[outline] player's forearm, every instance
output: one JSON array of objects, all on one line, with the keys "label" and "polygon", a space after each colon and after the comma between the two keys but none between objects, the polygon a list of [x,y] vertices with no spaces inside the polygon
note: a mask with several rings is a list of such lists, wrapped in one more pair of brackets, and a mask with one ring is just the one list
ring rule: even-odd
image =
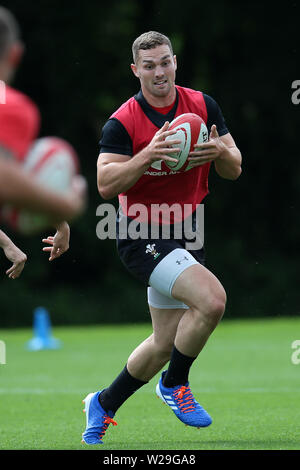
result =
[{"label": "player's forearm", "polygon": [[98,189],[100,194],[103,199],[111,199],[115,197],[119,194],[125,192],[135,184],[151,164],[148,154],[147,149],[144,149],[133,157],[126,161],[119,161],[109,162],[106,164],[101,163],[98,167],[98,177],[97,175]]},{"label": "player's forearm", "polygon": [[1,230],[0,231],[0,248],[4,249],[6,247],[10,244],[12,243],[8,236]]},{"label": "player's forearm", "polygon": [[215,167],[218,174],[223,178],[233,180],[237,179],[240,175],[242,171],[241,167],[241,163],[242,159],[240,151],[237,147],[227,147],[223,152],[221,156],[215,161]]},{"label": "player's forearm", "polygon": [[0,160],[0,204],[7,203],[19,209],[25,209],[34,212],[42,212],[50,217],[55,222],[59,222],[66,219],[73,218],[76,211],[76,201],[66,196],[60,196],[51,191],[46,190],[41,186],[35,183],[32,178],[21,170],[16,164]]},{"label": "player's forearm", "polygon": [[8,249],[17,249],[17,248],[11,239],[1,230],[0,231],[0,248],[1,248],[5,251]]}]

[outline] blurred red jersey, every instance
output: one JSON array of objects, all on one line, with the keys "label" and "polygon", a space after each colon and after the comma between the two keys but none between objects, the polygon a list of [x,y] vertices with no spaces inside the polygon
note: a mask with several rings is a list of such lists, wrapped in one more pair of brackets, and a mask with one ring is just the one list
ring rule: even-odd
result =
[{"label": "blurred red jersey", "polygon": [[5,90],[5,103],[0,103],[0,147],[1,147],[9,151],[17,161],[22,161],[39,132],[40,124],[40,114],[37,107],[30,98],[29,98],[24,94],[6,85]]}]

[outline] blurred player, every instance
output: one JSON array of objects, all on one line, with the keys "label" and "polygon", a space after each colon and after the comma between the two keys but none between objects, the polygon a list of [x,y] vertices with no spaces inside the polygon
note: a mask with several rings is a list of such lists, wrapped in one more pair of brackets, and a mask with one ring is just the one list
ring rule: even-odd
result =
[{"label": "blurred player", "polygon": [[[150,209],[153,204],[165,202],[169,208],[174,204],[196,208],[208,192],[207,181],[210,164],[214,163],[217,173],[223,178],[234,180],[239,177],[241,170],[241,154],[227,128],[219,106],[211,97],[200,92],[175,85],[177,62],[168,37],[156,32],[148,32],[137,38],[133,45],[133,63],[130,67],[142,86],[140,92],[121,106],[111,117],[104,126],[100,143],[100,153],[98,161],[98,189],[103,198],[108,199],[119,195],[120,206],[117,227],[119,234],[122,220],[130,221],[129,212],[133,204],[141,203]],[[116,424],[113,418],[117,410],[134,392],[145,384],[169,362],[168,369],[163,372],[156,388],[157,394],[184,424],[196,427],[205,427],[211,424],[211,418],[195,399],[190,388],[188,379],[190,368],[223,315],[225,309],[226,295],[221,283],[204,265],[204,248],[187,251],[185,238],[179,239],[135,239],[128,236],[118,238],[118,250],[121,259],[130,272],[148,286],[148,301],[154,333],[137,347],[130,356],[125,367],[110,386],[98,392],[89,394],[84,400],[88,423],[82,439],[89,444],[100,443],[109,424]],[[193,168],[188,171],[168,173],[162,170],[162,160],[172,160],[170,154],[180,150],[176,139],[166,142],[164,138],[175,133],[168,130],[169,122],[179,115],[188,112],[197,113],[205,120],[209,134],[209,141],[196,147],[189,155],[189,160]],[[175,148],[169,149],[171,142]]]},{"label": "blurred player", "polygon": [[[70,228],[65,220],[71,220],[82,212],[84,205],[85,181],[80,177],[75,177],[70,194],[63,196],[46,189],[34,182],[34,180],[22,170],[22,161],[39,132],[40,122],[39,112],[35,104],[26,96],[8,85],[12,81],[15,72],[22,58],[24,47],[20,39],[19,27],[14,17],[7,9],[0,7],[0,143],[0,204],[8,203],[18,209],[25,209],[46,214],[56,228],[56,234],[43,240],[48,246],[42,250],[50,253],[50,261],[64,253],[69,247]],[[4,250],[5,255],[13,262],[13,267],[6,273],[13,279],[19,276],[24,266],[27,256],[19,250],[5,234],[1,231],[0,245]]]}]

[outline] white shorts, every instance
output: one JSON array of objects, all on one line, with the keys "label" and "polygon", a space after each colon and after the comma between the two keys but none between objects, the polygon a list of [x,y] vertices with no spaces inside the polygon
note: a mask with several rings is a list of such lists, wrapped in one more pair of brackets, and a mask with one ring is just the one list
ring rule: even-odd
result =
[{"label": "white shorts", "polygon": [[148,287],[147,290],[148,304],[153,307],[160,309],[188,309],[189,307],[185,304],[176,299],[167,297],[159,292],[154,288],[152,287]]},{"label": "white shorts", "polygon": [[164,257],[161,262],[159,262],[153,271],[149,279],[148,300],[149,305],[158,308],[170,309],[182,308],[189,309],[187,305],[173,297],[172,294],[173,285],[180,274],[189,267],[199,263],[186,249],[177,248]]}]

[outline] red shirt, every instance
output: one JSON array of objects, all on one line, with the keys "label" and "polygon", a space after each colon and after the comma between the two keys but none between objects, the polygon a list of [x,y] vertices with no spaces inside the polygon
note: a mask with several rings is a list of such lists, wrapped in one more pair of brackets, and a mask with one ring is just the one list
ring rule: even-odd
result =
[{"label": "red shirt", "polygon": [[[161,161],[153,163],[130,189],[119,195],[119,201],[122,207],[123,213],[134,219],[139,214],[135,213],[136,204],[142,204],[148,208],[148,220],[157,221],[157,216],[163,223],[163,219],[152,211],[154,205],[168,204],[168,208],[174,204],[180,205],[181,210],[175,214],[173,222],[178,222],[189,216],[201,202],[208,193],[208,176],[210,168],[210,163],[185,171],[172,171]],[[165,121],[169,121],[184,113],[194,113],[200,115],[206,124],[208,120],[208,113],[205,99],[202,92],[182,87],[176,85],[177,97],[172,112],[167,114],[160,114],[148,104],[140,93],[123,104],[110,118],[103,130],[100,152],[122,153],[131,154],[127,144],[128,151],[118,150],[117,141],[121,138],[120,129],[112,123],[116,120],[122,124],[123,128],[129,137],[131,144],[132,155],[136,155],[149,144],[155,134]],[[218,125],[219,134],[224,136],[228,131],[217,104],[214,101],[216,112],[211,112],[212,121]],[[220,123],[215,121],[220,113]],[[145,221],[142,213],[141,221]]]},{"label": "red shirt", "polygon": [[19,161],[23,160],[29,148],[38,135],[40,124],[40,115],[37,106],[24,94],[6,85],[5,90],[5,104],[0,103],[0,146],[8,150]]}]

